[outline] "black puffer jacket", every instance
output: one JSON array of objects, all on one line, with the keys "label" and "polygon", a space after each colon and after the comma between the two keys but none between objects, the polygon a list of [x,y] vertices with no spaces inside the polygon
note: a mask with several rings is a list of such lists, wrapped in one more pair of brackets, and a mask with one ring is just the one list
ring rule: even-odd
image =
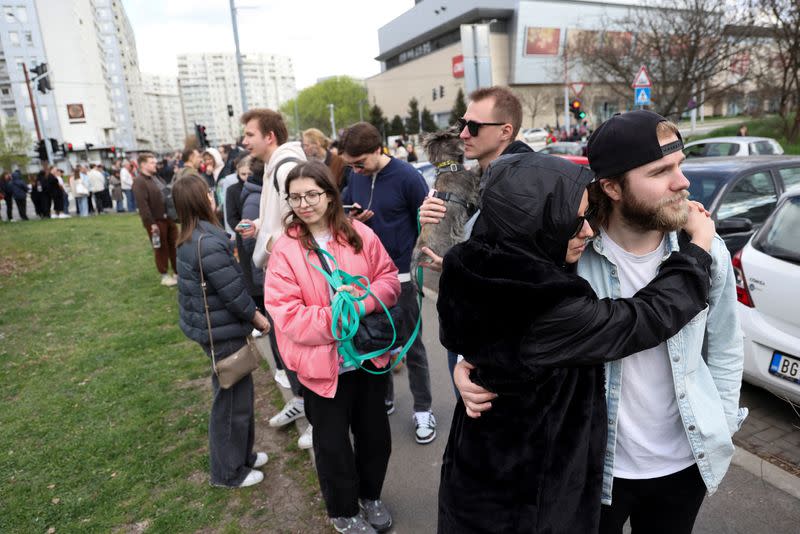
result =
[{"label": "black puffer jacket", "polygon": [[192,239],[181,244],[177,251],[178,275],[179,324],[186,336],[197,342],[210,354],[208,334],[197,253],[197,241],[200,235],[204,235],[201,243],[203,270],[207,285],[207,297],[211,320],[213,338],[217,357],[221,358],[234,352],[244,345],[246,336],[253,330],[252,320],[256,310],[254,302],[246,290],[240,266],[234,258],[232,245],[223,229],[202,220],[192,235]]},{"label": "black puffer jacket", "polygon": [[598,531],[603,463],[606,440],[606,411],[603,363],[655,346],[676,333],[707,305],[711,257],[693,244],[665,261],[658,276],[631,299],[598,299],[589,284],[564,263],[568,242],[575,226],[580,200],[591,176],[587,170],[559,158],[538,154],[502,156],[488,167],[479,224],[469,241],[455,246],[445,255],[438,302],[442,344],[476,366],[471,379],[500,395],[478,419],[467,418],[462,401],[457,404],[443,463],[439,499],[439,532],[503,532],[586,534]]}]

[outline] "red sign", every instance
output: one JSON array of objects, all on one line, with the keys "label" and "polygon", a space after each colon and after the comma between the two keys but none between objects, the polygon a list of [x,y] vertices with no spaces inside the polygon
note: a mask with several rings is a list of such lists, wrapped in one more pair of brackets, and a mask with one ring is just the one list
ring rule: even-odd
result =
[{"label": "red sign", "polygon": [[452,73],[453,77],[458,78],[464,78],[464,60],[463,55],[459,55],[452,58]]},{"label": "red sign", "polygon": [[639,71],[634,80],[633,87],[635,88],[646,87],[650,87],[652,86],[647,70],[645,66],[641,66]]}]

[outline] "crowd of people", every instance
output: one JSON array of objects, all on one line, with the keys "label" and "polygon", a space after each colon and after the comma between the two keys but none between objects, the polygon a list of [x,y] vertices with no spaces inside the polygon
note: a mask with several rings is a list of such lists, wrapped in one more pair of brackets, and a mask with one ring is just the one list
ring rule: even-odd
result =
[{"label": "crowd of people", "polygon": [[[522,120],[522,105],[508,88],[492,87],[474,91],[460,124],[465,158],[477,161],[481,182],[480,206],[464,227],[465,240],[441,256],[427,250],[426,268],[441,272],[437,305],[440,337],[457,391],[439,486],[438,532],[486,532],[621,533],[628,519],[634,532],[689,534],[705,496],[717,490],[733,456],[732,438],[748,413],[739,406],[743,342],[735,310],[735,279],[729,255],[704,207],[688,200],[688,182],[681,172],[683,138],[675,125],[655,113],[641,110],[616,115],[597,127],[587,141],[590,170],[550,155],[537,154],[517,138]],[[164,286],[177,286],[180,328],[216,363],[238,352],[255,336],[267,335],[276,366],[275,380],[293,395],[268,423],[278,428],[304,417],[310,422],[297,445],[313,449],[320,488],[333,528],[339,532],[383,532],[394,524],[381,495],[393,443],[388,417],[394,413],[394,350],[354,359],[345,323],[393,308],[404,324],[421,323],[418,294],[411,281],[411,257],[421,225],[437,225],[447,215],[448,196],[434,196],[410,162],[414,147],[399,139],[390,152],[376,127],[366,122],[352,124],[335,143],[314,128],[292,142],[280,113],[255,108],[242,115],[242,144],[202,150],[194,146],[161,161],[148,152],[107,171],[98,165],[76,168],[68,183],[78,213],[101,212],[113,198],[123,210],[137,208]],[[255,444],[254,383],[249,373],[227,388],[213,371],[209,429],[210,483],[236,489],[261,483],[268,454]],[[428,354],[420,338],[401,331],[412,405],[413,439],[422,446],[437,439]],[[60,170],[50,169],[30,187],[18,174],[2,176],[6,201],[36,191],[58,217],[68,212]]]},{"label": "crowd of people", "polygon": [[[441,257],[429,251],[425,268],[441,271],[438,302],[440,338],[447,350],[457,399],[440,475],[438,532],[620,532],[629,519],[634,532],[690,533],[705,495],[716,491],[733,455],[732,437],[748,413],[738,403],[742,366],[742,339],[734,309],[735,281],[728,253],[704,207],[688,200],[688,182],[681,172],[682,138],[676,126],[653,112],[636,111],[614,116],[597,128],[588,139],[591,170],[536,152],[517,139],[522,115],[520,102],[504,87],[475,91],[460,124],[466,159],[477,160],[481,177],[481,205],[465,227],[465,240]],[[209,353],[209,327],[220,357],[243,348],[251,334],[266,333],[278,368],[274,379],[292,391],[292,398],[268,423],[278,428],[305,416],[310,424],[297,444],[313,448],[321,492],[334,529],[339,532],[380,532],[392,527],[392,514],[381,498],[393,438],[387,418],[394,412],[392,352],[354,361],[342,334],[342,302],[349,302],[362,318],[392,307],[413,324],[421,314],[410,276],[410,257],[420,225],[437,225],[447,213],[447,200],[432,196],[424,180],[408,162],[409,147],[401,140],[389,151],[374,126],[360,122],[345,129],[335,146],[317,129],[304,132],[299,142],[290,141],[281,114],[258,108],[243,115],[243,150],[228,170],[204,176],[196,170],[202,157],[214,170],[227,160],[188,151],[183,155],[185,174],[173,191],[176,206],[195,205],[191,213],[179,207],[178,222],[194,230],[180,234],[177,266],[181,327]],[[209,433],[212,484],[243,488],[261,482],[267,454],[253,449],[253,381],[248,377],[226,390],[212,380],[214,396]],[[404,357],[413,401],[414,440],[423,446],[437,438],[427,351],[418,336],[409,340]],[[220,310],[207,326],[198,303],[199,263],[207,269],[209,304]],[[344,275],[370,280],[367,289]],[[200,234],[213,240],[197,251]]]}]

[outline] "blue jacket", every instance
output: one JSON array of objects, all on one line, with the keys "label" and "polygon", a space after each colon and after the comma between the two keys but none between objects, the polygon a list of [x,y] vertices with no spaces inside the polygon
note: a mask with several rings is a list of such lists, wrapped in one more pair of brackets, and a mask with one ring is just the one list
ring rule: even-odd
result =
[{"label": "blue jacket", "polygon": [[[709,306],[667,342],[676,396],[683,425],[699,470],[710,495],[716,490],[727,470],[734,452],[732,436],[741,426],[747,414],[747,408],[738,408],[743,364],[743,337],[735,307],[736,303],[735,279],[730,257],[722,239],[716,236],[711,249],[712,262]],[[607,448],[604,469],[602,503],[611,504],[618,413],[622,379],[622,359],[606,363],[606,388],[608,415]],[[616,267],[605,254],[602,239],[599,235],[586,250],[578,264],[578,273],[589,282],[599,297],[620,298],[620,283]],[[668,235],[669,250],[662,260],[666,259],[670,253],[679,249],[677,234],[673,232]],[[706,330],[708,334],[707,363],[702,356],[703,341]]]},{"label": "blue jacket", "polygon": [[418,237],[417,220],[418,210],[428,192],[428,187],[421,174],[410,164],[392,157],[389,163],[374,177],[351,172],[349,184],[343,194],[343,204],[357,203],[363,208],[373,210],[374,216],[365,223],[376,233],[397,267],[400,274],[410,272],[411,253]]}]

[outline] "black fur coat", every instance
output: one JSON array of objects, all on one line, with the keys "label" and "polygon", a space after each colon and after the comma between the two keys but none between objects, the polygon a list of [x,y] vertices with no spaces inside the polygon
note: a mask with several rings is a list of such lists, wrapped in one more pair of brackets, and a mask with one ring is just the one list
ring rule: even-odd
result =
[{"label": "black fur coat", "polygon": [[588,534],[598,530],[607,423],[603,363],[655,346],[674,334],[706,306],[710,255],[692,244],[685,252],[673,254],[663,265],[660,274],[632,299],[598,299],[589,284],[564,263],[568,241],[574,232],[579,204],[591,177],[587,170],[555,157],[533,154],[501,157],[490,166],[481,205],[481,221],[471,239],[454,247],[445,257],[438,302],[442,344],[476,366],[471,379],[499,395],[478,419],[467,418],[462,401],[457,404],[443,463],[439,499],[439,533],[493,532]]}]

